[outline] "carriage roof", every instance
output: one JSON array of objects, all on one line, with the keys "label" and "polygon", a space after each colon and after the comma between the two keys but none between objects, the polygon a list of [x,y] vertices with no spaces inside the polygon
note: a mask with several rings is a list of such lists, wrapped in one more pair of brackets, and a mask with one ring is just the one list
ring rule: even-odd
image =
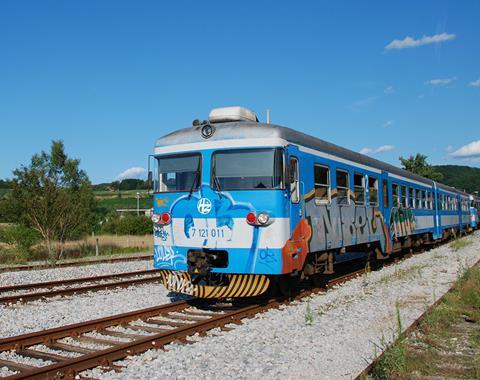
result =
[{"label": "carriage roof", "polygon": [[[156,142],[155,147],[160,147],[183,144],[196,143],[200,144],[206,141],[216,141],[238,139],[267,138],[275,138],[284,140],[289,143],[303,146],[363,165],[368,166],[400,176],[412,180],[420,182],[428,186],[433,186],[434,181],[420,176],[395,166],[375,159],[314,137],[294,130],[290,128],[272,124],[267,124],[258,122],[238,121],[239,122],[212,123],[215,128],[215,133],[207,140],[201,136],[202,125],[195,126],[178,130],[159,138]],[[447,191],[467,195],[467,193],[443,184],[437,182],[437,187]]]}]

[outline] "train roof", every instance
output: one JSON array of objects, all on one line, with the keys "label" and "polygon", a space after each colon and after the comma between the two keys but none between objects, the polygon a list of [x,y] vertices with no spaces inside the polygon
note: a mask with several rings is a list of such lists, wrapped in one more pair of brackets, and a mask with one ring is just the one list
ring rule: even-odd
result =
[{"label": "train roof", "polygon": [[[282,139],[294,144],[300,145],[364,165],[368,166],[429,185],[433,186],[434,181],[410,172],[390,164],[383,162],[362,154],[292,129],[278,125],[246,121],[235,121],[237,122],[212,123],[215,128],[215,133],[207,140],[212,141],[252,138],[275,138]],[[197,143],[201,143],[206,141],[202,136],[201,131],[203,125],[199,125],[178,130],[159,138],[156,142],[155,147],[161,147],[182,144]],[[441,183],[437,183],[437,187],[447,191],[467,195],[467,193]]]}]

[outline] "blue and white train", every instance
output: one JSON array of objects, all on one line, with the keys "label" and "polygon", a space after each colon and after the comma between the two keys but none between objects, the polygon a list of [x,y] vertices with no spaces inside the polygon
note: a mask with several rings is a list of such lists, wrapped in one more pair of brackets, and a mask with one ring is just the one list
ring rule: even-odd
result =
[{"label": "blue and white train", "polygon": [[334,272],[337,263],[368,255],[381,260],[394,253],[433,243],[478,228],[479,198],[450,187],[416,175],[396,167],[291,129],[267,123],[260,123],[253,112],[241,107],[228,107],[212,110],[207,121],[195,120],[192,127],[179,130],[157,139],[153,156],[153,173],[149,171],[149,178],[154,178],[154,203],[152,219],[154,226],[154,268],[161,269],[164,285],[171,291],[207,298],[248,297],[264,293],[271,283],[302,277],[321,278]]}]

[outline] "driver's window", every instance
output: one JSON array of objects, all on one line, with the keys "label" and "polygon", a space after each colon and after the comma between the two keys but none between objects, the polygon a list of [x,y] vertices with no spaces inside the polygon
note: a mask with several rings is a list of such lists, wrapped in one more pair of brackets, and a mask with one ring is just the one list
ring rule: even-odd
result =
[{"label": "driver's window", "polygon": [[297,158],[293,157],[291,157],[290,162],[290,183],[291,199],[292,203],[298,203],[300,199],[299,182],[299,177],[298,162]]}]

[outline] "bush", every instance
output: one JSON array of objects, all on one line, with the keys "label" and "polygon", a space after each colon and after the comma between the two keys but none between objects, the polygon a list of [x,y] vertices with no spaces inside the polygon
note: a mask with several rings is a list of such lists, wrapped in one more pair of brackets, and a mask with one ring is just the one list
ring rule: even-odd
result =
[{"label": "bush", "polygon": [[14,250],[9,250],[10,252],[14,252],[18,260],[26,259],[30,259],[32,256],[32,247],[39,242],[41,238],[37,231],[22,225],[14,225],[0,228],[0,242],[4,243],[14,248]]},{"label": "bush", "polygon": [[102,225],[101,233],[115,234],[122,235],[144,235],[152,233],[152,223],[149,218],[143,215],[139,216],[135,215],[128,215],[124,217],[115,217],[110,219]]},{"label": "bush", "polygon": [[37,231],[22,225],[14,225],[11,226],[0,228],[0,241],[9,245],[13,245],[16,249],[22,252],[28,252],[31,250],[32,246],[38,243],[40,239],[40,236]]}]

